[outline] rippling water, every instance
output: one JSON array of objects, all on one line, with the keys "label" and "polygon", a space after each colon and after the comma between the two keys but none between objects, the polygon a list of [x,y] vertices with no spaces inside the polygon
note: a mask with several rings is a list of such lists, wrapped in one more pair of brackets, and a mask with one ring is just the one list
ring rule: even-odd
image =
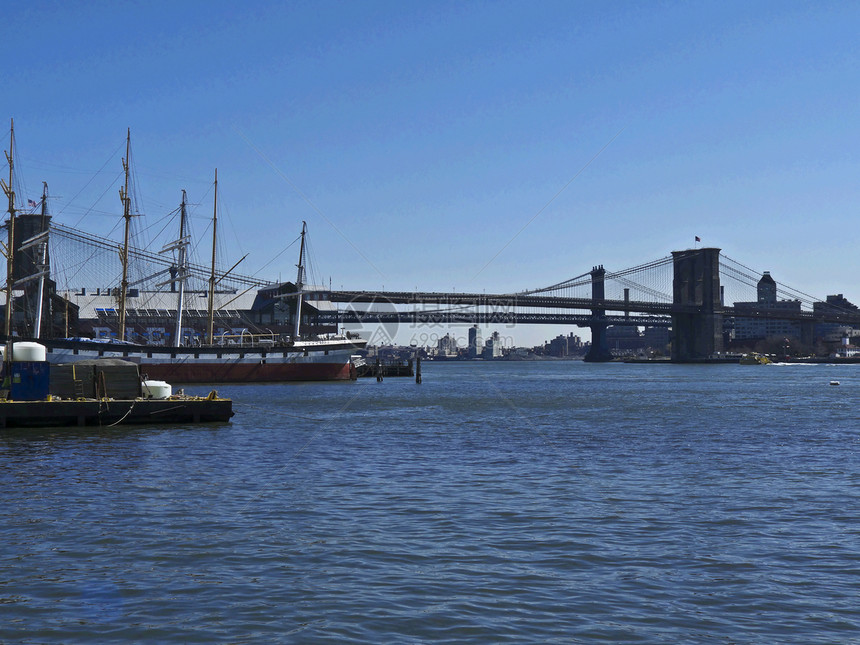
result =
[{"label": "rippling water", "polygon": [[424,363],[424,384],[394,378],[346,384],[223,385],[218,392],[233,398],[237,414],[229,425],[6,432],[0,435],[0,510],[0,642],[459,643],[467,642],[820,643],[860,642],[860,523],[857,408],[860,366],[676,366],[556,363]]}]

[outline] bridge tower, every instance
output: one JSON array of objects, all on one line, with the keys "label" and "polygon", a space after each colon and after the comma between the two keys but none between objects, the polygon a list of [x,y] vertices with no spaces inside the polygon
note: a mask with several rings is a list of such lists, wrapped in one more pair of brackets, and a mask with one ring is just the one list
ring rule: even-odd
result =
[{"label": "bridge tower", "polygon": [[673,304],[676,311],[672,315],[672,338],[671,357],[673,361],[683,362],[707,359],[717,352],[723,352],[723,311],[719,275],[719,248],[702,248],[672,252],[674,272],[673,285]]},{"label": "bridge tower", "polygon": [[[613,357],[609,349],[606,331],[607,327],[605,320],[605,308],[593,308],[592,313],[592,322],[589,326],[591,331],[591,345],[588,352],[584,358],[585,362],[609,362]],[[603,302],[605,298],[605,268],[601,265],[593,268],[590,273],[592,286],[592,300],[596,302]]]}]

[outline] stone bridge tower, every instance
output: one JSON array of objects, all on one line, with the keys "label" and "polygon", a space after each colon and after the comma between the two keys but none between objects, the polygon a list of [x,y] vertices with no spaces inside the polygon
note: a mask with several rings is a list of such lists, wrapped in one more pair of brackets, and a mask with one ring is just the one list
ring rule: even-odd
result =
[{"label": "stone bridge tower", "polygon": [[[606,332],[607,326],[605,319],[605,309],[600,306],[592,310],[592,317],[593,321],[590,325],[592,339],[589,350],[584,358],[585,362],[602,362],[611,361],[613,357],[609,349]],[[605,299],[605,268],[601,265],[593,268],[591,272],[592,300],[596,303],[602,303]]]},{"label": "stone bridge tower", "polygon": [[719,275],[719,248],[704,248],[673,252],[674,277],[673,282],[673,305],[678,311],[672,314],[671,359],[678,362],[696,361],[710,358],[713,354],[723,351],[723,311]]}]

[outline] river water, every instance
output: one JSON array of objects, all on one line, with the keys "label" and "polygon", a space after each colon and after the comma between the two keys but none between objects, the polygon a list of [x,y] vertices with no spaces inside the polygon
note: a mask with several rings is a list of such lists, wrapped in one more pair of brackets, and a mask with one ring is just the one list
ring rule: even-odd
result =
[{"label": "river water", "polygon": [[403,377],[346,384],[221,385],[219,393],[233,398],[236,415],[229,424],[20,431],[0,433],[0,643],[182,642],[187,643],[860,643],[860,524],[860,366],[683,366],[536,362],[532,363],[424,363],[424,384]]}]

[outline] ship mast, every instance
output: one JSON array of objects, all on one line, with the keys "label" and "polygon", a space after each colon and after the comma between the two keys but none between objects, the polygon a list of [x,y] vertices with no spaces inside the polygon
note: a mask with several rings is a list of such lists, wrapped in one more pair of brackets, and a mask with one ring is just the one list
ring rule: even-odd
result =
[{"label": "ship mast", "polygon": [[0,178],[0,183],[8,198],[8,210],[10,217],[8,227],[8,244],[6,249],[7,261],[6,298],[5,313],[5,334],[7,339],[11,339],[12,325],[12,308],[14,256],[14,233],[15,211],[15,197],[13,179],[14,127],[14,119],[12,119],[10,130],[10,148],[6,156],[9,167],[9,181],[8,185]]},{"label": "ship mast", "polygon": [[39,259],[36,267],[37,271],[40,275],[39,279],[34,336],[37,340],[40,338],[43,313],[45,285],[45,276],[47,272],[47,238],[44,237],[47,230],[47,205],[48,189],[47,182],[43,182],[43,191],[41,207],[41,217],[40,232],[39,236],[43,237],[43,241],[39,243],[38,252]]},{"label": "ship mast", "polygon": [[186,192],[183,188],[182,193],[182,200],[180,210],[180,237],[178,243],[178,277],[179,284],[176,325],[174,337],[174,347],[179,347],[181,344],[181,335],[182,313],[184,301],[185,282],[187,274],[187,259],[186,250],[188,241],[185,234],[186,220]]},{"label": "ship mast", "polygon": [[302,294],[304,275],[304,263],[305,239],[307,226],[304,220],[301,235],[301,239],[298,269],[296,284],[297,294],[295,323],[294,328],[294,340],[299,340],[301,316],[302,300],[303,294]]},{"label": "ship mast", "polygon": [[210,345],[214,344],[213,332],[214,324],[214,303],[215,285],[216,281],[215,276],[216,250],[217,214],[217,167],[215,171],[214,196],[213,221],[212,248],[211,273],[209,280],[208,309],[208,331],[207,338]]},{"label": "ship mast", "polygon": [[[19,253],[29,249],[35,249],[34,264],[35,272],[16,281],[15,285],[22,285],[38,278],[38,290],[35,295],[36,301],[35,308],[33,337],[39,339],[41,335],[41,326],[44,303],[45,287],[45,278],[49,274],[47,252],[48,231],[47,218],[47,199],[48,195],[47,182],[43,182],[43,188],[40,230],[33,236],[20,242],[17,249]],[[28,296],[28,300],[33,296]]]},{"label": "ship mast", "polygon": [[125,177],[124,187],[120,189],[120,198],[123,205],[123,216],[125,220],[124,235],[124,242],[120,252],[122,267],[122,276],[119,297],[119,322],[118,339],[121,341],[125,340],[126,298],[128,286],[128,255],[130,222],[131,218],[129,189],[130,133],[130,127],[127,133],[127,143],[126,156],[123,162]]}]

